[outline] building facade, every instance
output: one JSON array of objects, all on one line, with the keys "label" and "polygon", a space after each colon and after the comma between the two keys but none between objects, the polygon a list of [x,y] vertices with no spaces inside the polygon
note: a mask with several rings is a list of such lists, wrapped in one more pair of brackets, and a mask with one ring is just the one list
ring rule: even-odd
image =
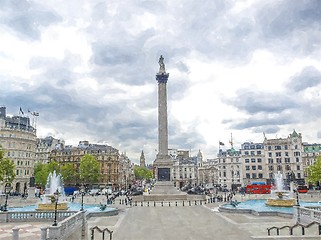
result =
[{"label": "building facade", "polygon": [[302,136],[294,130],[287,138],[267,139],[266,136],[263,143],[264,145],[264,149],[265,159],[267,166],[267,183],[269,184],[274,182],[274,174],[280,172],[283,176],[285,184],[288,186],[290,181],[295,180],[298,184],[303,185],[305,184],[304,173],[304,169],[302,157],[302,153],[304,152],[302,141]]},{"label": "building facade", "polygon": [[118,150],[112,147],[107,145],[91,144],[87,141],[80,141],[77,147],[70,146],[66,146],[62,149],[56,149],[51,152],[49,157],[50,161],[54,160],[60,163],[61,166],[67,163],[72,163],[76,169],[79,169],[81,159],[84,155],[89,154],[93,155],[96,158],[100,165],[101,178],[99,182],[93,184],[93,187],[101,188],[112,188],[114,191],[120,188],[122,184],[120,176],[120,164],[119,159],[120,155]]},{"label": "building facade", "polygon": [[241,144],[240,154],[241,152],[240,160],[242,164],[243,186],[246,185],[256,183],[266,183],[266,179],[268,178],[267,170],[267,166],[264,153],[264,147],[263,143],[244,142],[246,143]]},{"label": "building facade", "polygon": [[[11,159],[15,165],[15,171],[16,177],[12,183],[13,191],[17,193],[25,194],[29,185],[30,181],[30,177],[32,177],[34,172],[34,167],[36,160],[36,130],[30,123],[30,118],[23,115],[10,117],[6,115],[6,107],[0,107],[0,143],[5,152],[5,157]],[[1,188],[3,191],[3,186]]]},{"label": "building facade", "polygon": [[235,190],[243,185],[242,180],[243,179],[242,172],[242,164],[240,158],[240,151],[236,150],[232,147],[231,148],[224,151],[220,149],[215,162],[218,170],[218,185],[219,187],[228,189]]}]

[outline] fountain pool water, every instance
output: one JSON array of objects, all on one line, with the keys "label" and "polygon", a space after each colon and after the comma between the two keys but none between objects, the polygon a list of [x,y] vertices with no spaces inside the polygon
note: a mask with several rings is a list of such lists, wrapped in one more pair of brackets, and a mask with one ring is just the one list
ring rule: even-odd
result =
[{"label": "fountain pool water", "polygon": [[[238,209],[245,210],[252,210],[258,212],[277,212],[293,214],[293,206],[283,207],[272,206],[266,205],[266,200],[262,199],[264,200],[249,200],[242,202],[238,203],[236,207],[231,204],[223,204],[220,208],[232,210]],[[308,202],[300,201],[300,206],[321,206],[321,202]]]},{"label": "fountain pool water", "polygon": [[295,200],[293,197],[293,191],[292,186],[290,190],[291,191],[285,190],[284,189],[284,185],[283,176],[279,171],[276,175],[274,172],[274,180],[275,186],[272,190],[271,188],[271,196],[266,202],[266,204],[269,206],[282,207],[287,207],[294,206],[295,204]]},{"label": "fountain pool water", "polygon": [[[114,211],[115,209],[116,208],[108,207],[103,211],[100,209],[100,205],[94,204],[83,204],[83,208],[88,212],[105,212]],[[11,212],[24,212],[37,211],[37,205],[26,205],[28,206],[20,207],[15,207],[9,208],[7,209]],[[79,203],[68,203],[68,211],[79,211],[81,208],[81,204]]]}]

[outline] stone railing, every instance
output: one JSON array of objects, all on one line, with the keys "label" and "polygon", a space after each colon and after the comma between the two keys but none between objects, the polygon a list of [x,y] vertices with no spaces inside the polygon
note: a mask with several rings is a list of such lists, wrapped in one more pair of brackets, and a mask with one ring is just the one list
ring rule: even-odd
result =
[{"label": "stone railing", "polygon": [[[33,211],[27,212],[29,211],[23,212],[11,212],[7,211],[9,212],[1,212],[0,215],[0,223],[3,222],[20,222],[31,221],[35,222],[40,221],[53,221],[55,215],[54,211],[45,211],[37,212]],[[76,211],[58,211],[57,214],[57,220],[59,221],[64,219],[76,213]]]},{"label": "stone railing", "polygon": [[315,222],[321,224],[321,214],[320,207],[302,207],[294,206],[294,219],[296,219],[296,222],[302,224],[308,224],[312,222]]},{"label": "stone railing", "polygon": [[58,239],[65,240],[76,240],[85,239],[86,234],[87,224],[85,213],[85,211],[80,211],[75,214],[67,218],[60,222],[59,222],[57,226],[53,226],[42,228],[41,229],[41,236],[42,236],[41,240],[53,240]]}]

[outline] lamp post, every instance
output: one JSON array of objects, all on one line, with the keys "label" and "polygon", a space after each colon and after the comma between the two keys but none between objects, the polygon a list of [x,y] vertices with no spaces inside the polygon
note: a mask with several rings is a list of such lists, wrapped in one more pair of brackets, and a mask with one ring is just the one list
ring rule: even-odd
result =
[{"label": "lamp post", "polygon": [[8,211],[7,207],[8,203],[8,197],[11,190],[11,185],[8,181],[5,185],[5,194],[6,198],[5,199],[5,203],[3,211],[5,212]]},{"label": "lamp post", "polygon": [[59,193],[58,189],[57,189],[54,194],[55,204],[55,208],[54,221],[53,226],[57,226],[57,209],[58,203]]},{"label": "lamp post", "polygon": [[82,185],[80,190],[81,194],[81,207],[80,211],[81,211],[85,210],[83,208],[83,204],[84,190],[84,186]]},{"label": "lamp post", "polygon": [[296,196],[296,206],[300,206],[299,201],[299,194],[298,189],[295,190]]}]

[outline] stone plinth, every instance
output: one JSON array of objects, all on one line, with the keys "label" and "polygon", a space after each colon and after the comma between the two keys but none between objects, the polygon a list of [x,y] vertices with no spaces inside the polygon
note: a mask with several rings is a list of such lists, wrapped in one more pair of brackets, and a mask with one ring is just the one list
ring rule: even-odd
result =
[{"label": "stone plinth", "polygon": [[154,187],[150,193],[150,194],[147,193],[143,195],[143,201],[160,201],[179,200],[187,200],[187,193],[183,192],[180,191],[175,188],[172,181],[159,181],[155,183]]}]

